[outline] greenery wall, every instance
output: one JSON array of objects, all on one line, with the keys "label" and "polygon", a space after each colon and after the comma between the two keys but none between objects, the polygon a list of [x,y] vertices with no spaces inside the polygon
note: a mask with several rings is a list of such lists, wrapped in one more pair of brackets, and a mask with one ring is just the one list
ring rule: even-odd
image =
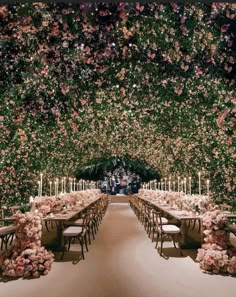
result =
[{"label": "greenery wall", "polygon": [[35,3],[35,4],[0,5],[0,148],[1,152],[0,171],[0,202],[12,204],[29,199],[29,195],[36,195],[40,171],[44,174],[44,187],[49,187],[45,180],[65,176],[73,176],[77,170],[97,159],[118,156],[145,161],[164,177],[170,174],[186,176],[190,175],[197,182],[197,173],[201,169],[203,179],[209,178],[211,189],[216,200],[230,202],[233,196],[236,178],[235,171],[235,96],[236,9],[230,4],[159,4],[155,3],[141,4],[51,4]]}]

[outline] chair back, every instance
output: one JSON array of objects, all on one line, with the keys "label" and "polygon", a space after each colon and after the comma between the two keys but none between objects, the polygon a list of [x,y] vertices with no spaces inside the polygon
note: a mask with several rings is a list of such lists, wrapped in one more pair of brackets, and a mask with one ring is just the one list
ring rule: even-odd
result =
[{"label": "chair back", "polygon": [[3,226],[8,225],[4,220],[5,217],[12,216],[20,209],[20,206],[8,206],[4,205],[1,207],[0,218],[0,226]]},{"label": "chair back", "polygon": [[87,230],[88,227],[92,219],[92,214],[91,210],[87,210],[87,211],[84,216],[83,219],[82,229],[83,231]]},{"label": "chair back", "polygon": [[163,230],[162,226],[163,228],[162,216],[160,212],[158,212],[157,215],[157,222],[156,220],[158,227],[159,227],[162,232]]}]

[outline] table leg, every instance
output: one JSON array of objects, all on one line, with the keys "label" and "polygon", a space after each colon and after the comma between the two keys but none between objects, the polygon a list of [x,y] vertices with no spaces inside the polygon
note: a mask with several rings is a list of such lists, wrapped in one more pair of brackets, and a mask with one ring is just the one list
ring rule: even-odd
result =
[{"label": "table leg", "polygon": [[64,225],[63,227],[63,222],[59,221],[58,223],[57,221],[57,242],[58,250],[60,251],[64,249],[64,238],[62,234],[63,233]]},{"label": "table leg", "polygon": [[181,224],[180,228],[181,232],[181,248],[186,249],[195,249],[200,247],[201,245],[201,243],[197,241],[193,238],[189,236],[188,235],[188,231],[189,229],[187,225],[187,221],[185,220],[181,220]]},{"label": "table leg", "polygon": [[62,235],[64,227],[62,221],[55,221],[57,237],[56,238],[56,242],[55,240],[52,244],[46,245],[47,248],[51,250],[56,252],[58,251],[62,251],[64,248],[64,237]]},{"label": "table leg", "polygon": [[186,223],[186,220],[183,220],[182,219],[180,228],[181,232],[181,247],[183,247],[187,245],[187,239],[188,227]]}]

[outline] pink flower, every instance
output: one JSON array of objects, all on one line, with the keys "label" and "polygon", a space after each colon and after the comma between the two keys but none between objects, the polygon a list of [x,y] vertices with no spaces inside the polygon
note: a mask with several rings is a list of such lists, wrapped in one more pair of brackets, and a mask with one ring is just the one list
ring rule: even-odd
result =
[{"label": "pink flower", "polygon": [[34,271],[36,272],[33,272],[33,276],[34,278],[38,278],[40,276],[38,271]]},{"label": "pink flower", "polygon": [[221,32],[227,32],[229,27],[230,27],[230,24],[225,24],[221,26]]},{"label": "pink flower", "polygon": [[206,253],[204,249],[198,249],[198,252],[196,260],[199,261],[200,261],[204,258],[205,254]]},{"label": "pink flower", "polygon": [[16,276],[23,276],[25,272],[25,271],[24,267],[20,266],[19,265],[16,269]]},{"label": "pink flower", "polygon": [[24,266],[25,264],[25,259],[24,258],[20,258],[17,260],[17,264],[20,266]]},{"label": "pink flower", "polygon": [[24,276],[26,278],[30,277],[30,275],[31,275],[29,271],[25,271]]},{"label": "pink flower", "polygon": [[33,270],[33,266],[31,265],[27,265],[26,268],[27,271],[32,271]]},{"label": "pink flower", "polygon": [[10,269],[7,273],[7,275],[12,277],[16,277],[16,273],[14,269]]},{"label": "pink flower", "polygon": [[45,275],[47,275],[49,271],[47,270],[46,270],[42,273]]},{"label": "pink flower", "polygon": [[46,270],[49,270],[51,266],[51,263],[48,261],[47,260],[44,264]]}]

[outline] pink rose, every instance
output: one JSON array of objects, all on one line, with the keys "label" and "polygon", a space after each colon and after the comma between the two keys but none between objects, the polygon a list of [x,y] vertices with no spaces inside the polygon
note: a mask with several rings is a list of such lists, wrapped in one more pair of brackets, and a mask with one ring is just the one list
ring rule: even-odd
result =
[{"label": "pink rose", "polygon": [[200,261],[204,258],[205,254],[205,250],[203,249],[199,249],[198,252],[196,260],[199,261]]},{"label": "pink rose", "polygon": [[7,274],[7,275],[12,277],[16,277],[16,273],[14,269],[10,269]]},{"label": "pink rose", "polygon": [[49,271],[47,270],[46,270],[42,273],[45,275],[47,275]]},{"label": "pink rose", "polygon": [[25,259],[24,258],[21,258],[17,259],[17,264],[21,266],[24,266],[25,264]]},{"label": "pink rose", "polygon": [[30,277],[30,275],[31,275],[29,271],[25,271],[24,276],[26,278]]},{"label": "pink rose", "polygon": [[227,32],[230,25],[231,24],[225,24],[221,26],[221,32]]},{"label": "pink rose", "polygon": [[210,257],[206,257],[206,262],[209,266],[213,264],[214,262],[212,258]]},{"label": "pink rose", "polygon": [[23,276],[25,271],[23,266],[18,266],[16,269],[16,275],[19,276]]},{"label": "pink rose", "polygon": [[38,271],[35,271],[33,274],[34,279],[35,278],[38,278],[40,276]]},{"label": "pink rose", "polygon": [[49,270],[51,266],[51,263],[48,261],[47,260],[44,264],[44,265],[47,271],[48,270]]},{"label": "pink rose", "polygon": [[7,266],[10,262],[9,258],[8,260],[7,258],[4,262],[4,265]]},{"label": "pink rose", "polygon": [[32,265],[28,265],[27,267],[26,265],[26,270],[28,271],[32,271],[33,270],[33,266]]}]

